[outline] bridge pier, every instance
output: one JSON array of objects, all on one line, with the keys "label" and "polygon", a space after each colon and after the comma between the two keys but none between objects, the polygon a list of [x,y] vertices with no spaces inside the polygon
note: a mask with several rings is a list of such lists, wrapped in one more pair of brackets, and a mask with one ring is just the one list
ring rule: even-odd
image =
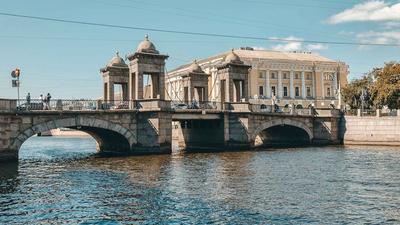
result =
[{"label": "bridge pier", "polygon": [[17,150],[7,149],[1,149],[0,152],[0,163],[3,162],[18,162],[18,152]]},{"label": "bridge pier", "polygon": [[137,142],[132,148],[133,152],[144,154],[157,154],[155,153],[164,154],[171,153],[172,126],[172,114],[168,111],[153,111],[149,112],[141,112],[137,114]]}]

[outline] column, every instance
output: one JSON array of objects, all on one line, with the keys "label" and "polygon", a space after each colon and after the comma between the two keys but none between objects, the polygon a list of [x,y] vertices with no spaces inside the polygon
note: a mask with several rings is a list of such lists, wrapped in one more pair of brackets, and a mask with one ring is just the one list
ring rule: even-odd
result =
[{"label": "column", "polygon": [[311,87],[312,91],[312,96],[315,100],[316,96],[316,90],[315,92],[316,86],[315,88],[316,84],[316,73],[314,70],[312,73],[312,89]]},{"label": "column", "polygon": [[294,80],[294,71],[290,71],[290,95],[289,95],[291,99],[294,99],[295,97],[294,89],[294,85],[293,82],[294,84],[293,78]]},{"label": "column", "polygon": [[333,92],[334,94],[338,93],[337,86],[338,88],[337,83],[338,83],[337,76],[338,73],[336,72],[334,72],[333,77]]},{"label": "column", "polygon": [[278,71],[278,91],[277,89],[278,94],[278,98],[281,99],[283,97],[283,93],[282,80],[282,71]]},{"label": "column", "polygon": [[305,79],[305,73],[303,70],[301,73],[301,86],[302,84],[301,88],[302,94],[301,94],[303,99],[306,99],[306,94]]},{"label": "column", "polygon": [[108,88],[107,92],[108,96],[107,99],[109,102],[113,102],[114,100],[114,83],[112,82],[108,82],[108,84],[107,88]]},{"label": "column", "polygon": [[264,94],[268,97],[266,98],[271,98],[271,94],[270,81],[270,72],[268,69],[265,74],[265,92]]},{"label": "column", "polygon": [[129,84],[125,83],[123,84],[122,85],[122,94],[123,98],[122,99],[123,101],[127,101],[129,97],[127,96],[129,96],[128,91],[128,85]]},{"label": "column", "polygon": [[323,100],[325,98],[325,94],[324,81],[324,73],[323,72],[319,73],[321,74],[321,96]]},{"label": "column", "polygon": [[103,87],[103,101],[107,101],[108,99],[108,83],[106,82],[104,82]]}]

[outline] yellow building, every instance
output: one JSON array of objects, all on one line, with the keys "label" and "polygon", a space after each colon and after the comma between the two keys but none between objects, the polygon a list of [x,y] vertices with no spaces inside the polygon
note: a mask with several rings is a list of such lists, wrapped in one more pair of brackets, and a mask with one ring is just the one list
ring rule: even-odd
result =
[{"label": "yellow building", "polygon": [[[247,94],[246,99],[253,103],[266,104],[276,104],[283,106],[291,104],[300,105],[304,107],[312,105],[317,108],[327,108],[333,106],[337,108],[341,107],[340,94],[340,88],[347,84],[348,66],[343,62],[332,60],[314,53],[306,52],[285,52],[261,50],[255,50],[251,48],[234,49],[234,54],[237,55],[244,64],[252,67],[249,69]],[[217,55],[197,61],[204,72],[209,75],[208,80],[208,101],[221,101],[221,96],[220,80],[217,71],[218,66],[222,65],[226,57],[232,51],[228,51]],[[182,74],[187,72],[192,64],[187,64],[168,72],[166,82],[167,96],[170,100],[179,101],[183,99]]]}]

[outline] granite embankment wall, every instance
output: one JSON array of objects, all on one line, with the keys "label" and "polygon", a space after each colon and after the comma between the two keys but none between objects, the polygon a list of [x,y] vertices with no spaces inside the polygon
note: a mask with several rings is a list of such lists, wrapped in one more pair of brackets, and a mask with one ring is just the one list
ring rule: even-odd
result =
[{"label": "granite embankment wall", "polygon": [[343,116],[340,121],[339,132],[344,144],[377,145],[387,145],[400,146],[400,116],[373,117],[371,116],[366,117],[352,116]]}]

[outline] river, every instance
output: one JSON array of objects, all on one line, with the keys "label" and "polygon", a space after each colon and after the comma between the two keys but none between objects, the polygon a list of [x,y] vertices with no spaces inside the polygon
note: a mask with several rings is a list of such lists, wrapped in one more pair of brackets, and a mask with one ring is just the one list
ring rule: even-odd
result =
[{"label": "river", "polygon": [[343,147],[314,147],[260,151],[163,155],[153,156],[100,158],[95,155],[95,143],[93,139],[84,137],[73,138],[59,137],[32,137],[20,148],[20,164],[0,165],[0,224],[360,224],[364,223],[381,224],[400,224],[400,148],[359,146]]}]

